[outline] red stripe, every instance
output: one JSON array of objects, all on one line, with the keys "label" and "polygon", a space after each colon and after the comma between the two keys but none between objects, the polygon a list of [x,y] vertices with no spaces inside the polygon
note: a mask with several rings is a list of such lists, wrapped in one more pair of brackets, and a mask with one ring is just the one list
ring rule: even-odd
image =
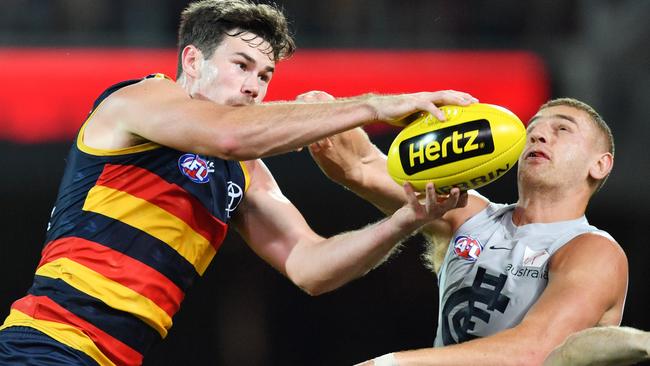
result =
[{"label": "red stripe", "polygon": [[184,297],[184,292],[166,277],[154,269],[124,254],[99,244],[81,238],[69,237],[50,242],[43,250],[39,267],[60,258],[67,258],[88,268],[146,297],[155,303],[171,317],[177,312]]},{"label": "red stripe", "polygon": [[209,241],[217,251],[225,237],[227,229],[227,225],[209,213],[207,209],[192,195],[177,185],[168,182],[148,170],[136,166],[107,164],[96,184],[125,192],[149,202],[165,210],[186,223],[190,227]]},{"label": "red stripe", "polygon": [[142,355],[127,345],[112,337],[90,323],[78,317],[57,304],[46,296],[39,296],[27,295],[27,296],[13,303],[12,308],[22,312],[35,319],[60,323],[70,325],[78,329],[88,336],[106,356],[118,365],[136,366],[141,365],[143,357]]}]

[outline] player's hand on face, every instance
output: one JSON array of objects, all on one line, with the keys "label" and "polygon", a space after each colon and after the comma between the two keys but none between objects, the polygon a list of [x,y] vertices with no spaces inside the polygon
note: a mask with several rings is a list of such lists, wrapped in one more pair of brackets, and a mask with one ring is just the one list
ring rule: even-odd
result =
[{"label": "player's hand on face", "polygon": [[405,220],[418,227],[418,228],[434,220],[439,219],[447,212],[455,208],[466,207],[468,200],[468,196],[467,192],[462,192],[457,188],[453,188],[447,196],[436,195],[433,183],[428,183],[423,193],[418,195],[414,190],[410,183],[405,183],[404,188],[407,198],[407,203],[396,214],[402,211]]},{"label": "player's hand on face", "polygon": [[376,113],[376,119],[393,125],[404,126],[415,118],[407,118],[420,111],[429,112],[440,121],[445,120],[445,114],[436,106],[449,105],[456,105],[465,106],[479,101],[467,93],[451,90],[443,90],[445,91],[427,92],[422,92],[409,94],[389,95],[379,95],[371,97],[370,102]]}]

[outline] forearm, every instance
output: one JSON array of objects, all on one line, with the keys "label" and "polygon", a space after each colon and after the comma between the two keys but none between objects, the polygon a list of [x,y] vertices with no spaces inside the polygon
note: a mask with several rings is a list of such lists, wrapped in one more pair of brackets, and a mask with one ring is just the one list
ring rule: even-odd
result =
[{"label": "forearm", "polygon": [[404,220],[397,214],[359,230],[343,233],[318,242],[300,243],[294,247],[286,262],[286,273],[292,281],[312,295],[316,295],[333,290],[352,280],[360,277],[384,261],[399,243],[417,230],[418,225],[408,224],[403,224]]},{"label": "forearm", "polygon": [[323,103],[275,103],[233,108],[221,116],[223,121],[219,125],[221,131],[215,131],[228,139],[228,154],[230,158],[238,160],[248,160],[292,151],[326,137],[376,120],[376,113],[372,106],[363,97],[358,99]]},{"label": "forearm", "polygon": [[[465,366],[470,365],[493,366],[528,365],[540,365],[550,346],[542,340],[536,338],[532,333],[528,337],[524,335],[506,331],[496,335],[459,344],[436,348],[427,348],[393,353],[397,366]],[[373,361],[362,364],[364,366],[373,366]]]},{"label": "forearm", "polygon": [[405,204],[406,198],[403,188],[396,183],[388,174],[385,168],[386,162],[385,157],[381,157],[368,164],[364,165],[360,168],[361,172],[357,180],[349,179],[342,184],[362,198],[372,204],[384,213],[390,215]]}]

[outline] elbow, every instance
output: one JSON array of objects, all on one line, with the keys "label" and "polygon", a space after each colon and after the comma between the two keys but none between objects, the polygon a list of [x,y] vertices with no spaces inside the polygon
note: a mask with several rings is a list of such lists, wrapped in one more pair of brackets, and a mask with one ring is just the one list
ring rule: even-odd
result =
[{"label": "elbow", "polygon": [[274,152],[270,147],[257,144],[243,137],[230,135],[231,136],[224,136],[215,139],[210,149],[213,153],[211,155],[227,160],[236,161],[244,161],[262,158],[273,154]]},{"label": "elbow", "polygon": [[321,295],[331,291],[337,287],[335,283],[326,276],[320,275],[320,276],[312,272],[303,270],[296,270],[287,270],[286,275],[295,285],[308,295],[313,297]]},{"label": "elbow", "polygon": [[300,286],[298,286],[304,293],[312,297],[319,296],[326,292],[314,287]]},{"label": "elbow", "polygon": [[297,280],[293,280],[294,284],[302,290],[306,294],[313,297],[322,295],[334,289],[324,281],[314,280],[301,280],[295,279]]},{"label": "elbow", "polygon": [[212,139],[212,143],[207,150],[209,155],[215,156],[225,160],[238,161],[252,160],[259,157],[246,145],[243,139],[230,135],[226,136],[222,136]]}]

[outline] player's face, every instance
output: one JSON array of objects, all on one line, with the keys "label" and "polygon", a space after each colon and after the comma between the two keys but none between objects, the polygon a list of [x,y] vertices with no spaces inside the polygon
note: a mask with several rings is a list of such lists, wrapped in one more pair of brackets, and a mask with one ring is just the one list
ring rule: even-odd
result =
[{"label": "player's face", "polygon": [[518,178],[520,183],[525,183],[548,188],[562,188],[581,187],[588,181],[589,171],[594,162],[600,157],[597,131],[586,112],[569,106],[553,106],[541,110],[531,119],[527,131],[527,144],[519,160]]},{"label": "player's face", "polygon": [[212,56],[202,63],[200,75],[197,81],[199,94],[219,104],[236,105],[247,105],[261,102],[265,97],[269,83],[273,75],[275,64],[267,52],[271,49],[269,43],[250,33],[244,33],[238,36],[226,36],[223,41],[215,50]]}]

